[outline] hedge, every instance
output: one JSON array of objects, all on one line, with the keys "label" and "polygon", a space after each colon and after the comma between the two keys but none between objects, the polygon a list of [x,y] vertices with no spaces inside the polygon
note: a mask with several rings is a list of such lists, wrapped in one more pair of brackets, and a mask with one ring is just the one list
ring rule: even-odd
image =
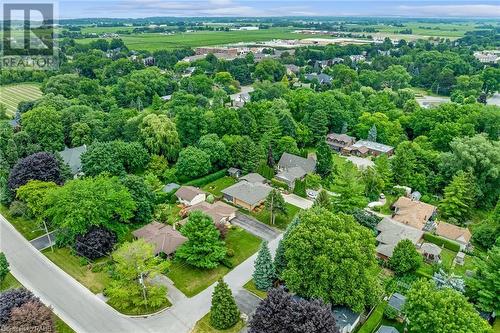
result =
[{"label": "hedge", "polygon": [[375,331],[379,326],[382,321],[385,308],[387,307],[387,302],[383,301],[384,302],[380,302],[372,312],[369,317],[365,322],[360,328],[357,333],[370,333],[375,332]]},{"label": "hedge", "polygon": [[271,184],[275,187],[281,188],[287,190],[289,189],[288,185],[284,182],[281,181],[274,178],[272,179],[271,180]]},{"label": "hedge", "polygon": [[210,183],[223,177],[227,174],[227,169],[223,169],[216,172],[203,177],[186,182],[184,185],[188,185],[197,187],[201,187]]},{"label": "hedge", "polygon": [[435,244],[439,246],[444,246],[444,248],[448,249],[455,252],[459,252],[460,250],[460,245],[457,243],[447,239],[431,234],[426,232],[423,237],[424,239],[425,240],[431,243]]}]

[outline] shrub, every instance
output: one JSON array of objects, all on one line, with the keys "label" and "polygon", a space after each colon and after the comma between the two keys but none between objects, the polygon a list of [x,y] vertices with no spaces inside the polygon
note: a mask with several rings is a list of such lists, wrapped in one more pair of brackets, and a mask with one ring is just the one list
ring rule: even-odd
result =
[{"label": "shrub", "polygon": [[216,172],[197,179],[192,180],[184,184],[185,185],[189,185],[197,187],[201,187],[205,185],[221,178],[225,176],[227,172],[227,169],[223,169]]},{"label": "shrub", "polygon": [[390,320],[395,320],[398,316],[399,315],[398,311],[391,306],[386,306],[384,310],[384,317]]},{"label": "shrub", "polygon": [[295,187],[294,185],[293,193],[301,197],[305,198],[307,197],[306,190],[306,186],[305,181],[297,179],[295,182]]},{"label": "shrub", "polygon": [[112,232],[104,228],[100,227],[92,227],[86,234],[80,235],[76,237],[76,241],[74,247],[77,254],[92,260],[102,257],[108,254],[112,251],[113,247],[116,242],[116,235]]},{"label": "shrub", "polygon": [[11,311],[12,309],[20,306],[23,304],[36,299],[34,295],[31,292],[24,288],[20,288],[18,289],[14,289],[8,290],[0,294],[0,326],[6,323],[10,317]]},{"label": "shrub", "polygon": [[272,186],[280,188],[287,190],[289,189],[288,185],[284,182],[278,180],[274,178],[270,180],[272,181],[271,182]]},{"label": "shrub", "polygon": [[459,244],[441,237],[428,233],[424,233],[424,237],[423,235],[424,240],[429,241],[427,242],[433,243],[439,246],[443,246],[448,249],[455,252],[459,252],[460,250],[460,246]]}]

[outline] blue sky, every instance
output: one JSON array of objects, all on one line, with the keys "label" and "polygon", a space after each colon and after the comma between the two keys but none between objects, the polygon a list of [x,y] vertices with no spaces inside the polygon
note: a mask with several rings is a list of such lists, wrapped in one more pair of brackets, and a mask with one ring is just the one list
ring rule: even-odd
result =
[{"label": "blue sky", "polygon": [[428,0],[412,1],[399,1],[353,0],[349,1],[319,0],[214,0],[127,0],[117,1],[89,0],[85,1],[75,0],[59,0],[59,18],[109,17],[122,18],[132,18],[158,16],[253,16],[389,16],[412,17],[467,17],[500,18],[500,1],[466,1],[462,0],[450,1],[432,1]]}]

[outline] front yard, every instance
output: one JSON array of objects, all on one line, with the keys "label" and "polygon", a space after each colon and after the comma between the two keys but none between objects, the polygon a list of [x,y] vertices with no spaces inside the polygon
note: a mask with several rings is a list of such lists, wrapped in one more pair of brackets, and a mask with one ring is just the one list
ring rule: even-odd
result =
[{"label": "front yard", "polygon": [[[180,261],[174,260],[170,268],[170,271],[167,275],[174,283],[177,288],[183,292],[186,296],[191,297],[197,294],[211,285],[221,277],[227,274],[231,269],[222,265],[210,270],[197,268]],[[261,243],[261,239],[239,228],[231,229],[226,238],[226,242],[228,249],[234,250],[234,256],[230,258],[234,268],[257,251]]]},{"label": "front yard", "polygon": [[256,288],[255,284],[253,279],[249,281],[242,287],[245,289],[259,297],[259,298],[264,299],[267,297],[267,293],[266,291],[262,291]]},{"label": "front yard", "polygon": [[222,190],[236,183],[236,181],[233,177],[226,176],[209,183],[202,187],[203,190],[212,194],[217,198],[221,198],[222,196]]},{"label": "front yard", "polygon": [[0,213],[14,226],[16,230],[20,233],[29,241],[34,239],[45,234],[45,230],[38,225],[34,220],[28,219],[24,217],[14,217],[10,214],[9,210],[6,206],[0,205]]},{"label": "front yard", "polygon": [[191,333],[238,333],[243,328],[245,324],[244,324],[243,320],[241,320],[237,323],[233,327],[226,330],[218,330],[210,326],[210,313],[208,313],[201,319],[197,322]]},{"label": "front yard", "polygon": [[271,219],[270,212],[265,209],[264,207],[260,208],[260,211],[252,211],[248,213],[261,222],[278,228],[282,230],[286,229],[287,226],[292,220],[295,216],[301,209],[297,207],[286,202],[287,215],[277,214],[275,218],[275,225],[271,225]]}]

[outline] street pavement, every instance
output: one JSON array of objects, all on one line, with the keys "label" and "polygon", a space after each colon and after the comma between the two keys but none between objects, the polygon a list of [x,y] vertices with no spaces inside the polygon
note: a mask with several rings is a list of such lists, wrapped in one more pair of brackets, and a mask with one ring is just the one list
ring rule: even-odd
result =
[{"label": "street pavement", "polygon": [[[153,316],[132,318],[121,314],[112,308],[58,267],[37,250],[20,234],[14,228],[4,217],[0,215],[0,251],[5,253],[10,264],[12,274],[26,287],[42,300],[46,305],[51,306],[57,315],[77,332],[92,333],[138,333],[142,332],[175,333],[186,333],[190,332],[195,323],[209,311],[211,302],[211,297],[215,284],[191,298],[176,297],[176,302],[172,307]],[[251,279],[256,253],[227,274],[224,278],[235,294],[240,291],[243,285]],[[274,254],[282,234],[269,243],[270,250]]]}]

